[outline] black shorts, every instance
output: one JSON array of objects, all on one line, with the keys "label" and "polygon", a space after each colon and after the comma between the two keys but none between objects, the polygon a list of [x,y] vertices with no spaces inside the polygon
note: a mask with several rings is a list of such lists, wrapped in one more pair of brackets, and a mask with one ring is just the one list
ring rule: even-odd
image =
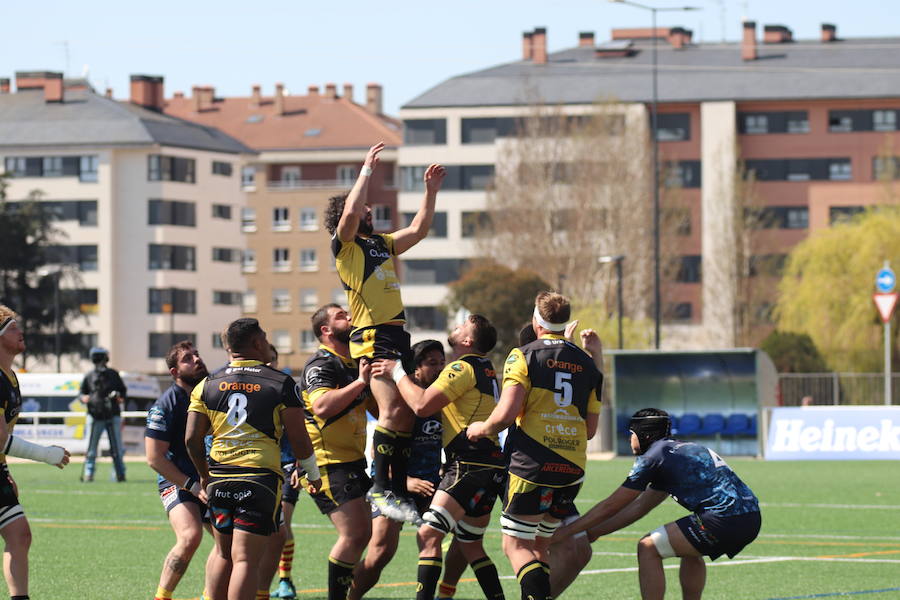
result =
[{"label": "black shorts", "polygon": [[282,467],[284,475],[284,484],[282,490],[282,496],[281,501],[289,504],[296,505],[299,497],[299,489],[292,487],[290,483],[291,479],[291,474],[296,470],[296,464],[292,462],[293,463],[285,463]]},{"label": "black shorts", "polygon": [[560,487],[543,486],[529,482],[510,473],[505,493],[504,513],[511,515],[548,515],[554,519],[561,520],[577,512],[574,505],[574,501],[581,487],[581,483]]},{"label": "black shorts", "polygon": [[193,503],[199,506],[202,522],[207,523],[210,521],[207,505],[201,502],[199,498],[190,492],[170,482],[165,482],[160,485],[159,493],[160,499],[167,514],[176,506],[180,504]]},{"label": "black shorts", "polygon": [[254,534],[266,536],[277,530],[280,517],[280,501],[282,481],[278,474],[235,475],[213,474],[207,489],[210,510],[214,527],[223,534],[231,535],[234,528]]},{"label": "black shorts", "polygon": [[446,464],[444,468],[444,475],[437,489],[448,493],[464,510],[466,515],[472,517],[478,517],[490,514],[498,496],[503,491],[506,480],[506,472],[505,468],[480,465],[457,461],[453,461]]},{"label": "black shorts", "polygon": [[366,358],[371,360],[380,359],[401,360],[408,372],[411,367],[412,358],[411,351],[410,336],[401,325],[376,325],[355,329],[351,332],[350,345],[351,357],[355,359]]},{"label": "black shorts", "polygon": [[0,530],[13,521],[25,516],[24,511],[20,503],[11,480],[8,468],[5,463],[0,463]]},{"label": "black shorts", "polygon": [[328,514],[349,501],[364,497],[371,485],[371,481],[366,472],[366,460],[319,466],[322,482],[322,487],[312,498],[322,514]]},{"label": "black shorts", "polygon": [[679,519],[675,522],[688,540],[698,551],[714,560],[724,554],[732,558],[757,537],[761,526],[761,512],[755,512],[732,516],[719,516],[709,511],[698,515],[694,514]]}]

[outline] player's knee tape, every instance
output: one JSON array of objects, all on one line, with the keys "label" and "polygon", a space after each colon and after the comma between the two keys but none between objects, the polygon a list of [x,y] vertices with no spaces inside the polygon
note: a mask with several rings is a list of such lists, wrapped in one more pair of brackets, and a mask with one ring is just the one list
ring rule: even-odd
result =
[{"label": "player's knee tape", "polygon": [[500,521],[502,533],[509,536],[527,540],[534,540],[536,536],[539,523],[533,523],[515,519],[504,513],[502,513]]},{"label": "player's knee tape", "polygon": [[536,535],[543,538],[549,538],[553,535],[556,530],[560,525],[560,521],[551,522],[543,521],[538,524]]},{"label": "player's knee tape", "polygon": [[457,524],[455,535],[456,539],[461,543],[471,543],[481,541],[487,528],[485,527],[477,527],[460,521]]},{"label": "player's knee tape", "polygon": [[422,517],[425,524],[441,532],[445,535],[455,530],[457,526],[457,522],[446,509],[440,506],[431,506]]},{"label": "player's knee tape", "polygon": [[664,559],[677,556],[669,540],[665,525],[664,525],[648,534],[648,535],[653,542],[659,555]]}]

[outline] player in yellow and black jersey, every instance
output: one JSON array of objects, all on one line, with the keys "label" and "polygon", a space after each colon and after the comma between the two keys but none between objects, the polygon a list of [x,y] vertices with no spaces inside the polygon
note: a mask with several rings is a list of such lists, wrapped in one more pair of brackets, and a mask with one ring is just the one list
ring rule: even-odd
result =
[{"label": "player in yellow and black jersey", "polygon": [[463,554],[472,567],[487,599],[496,600],[504,598],[496,568],[485,552],[482,541],[496,499],[506,479],[505,459],[495,434],[484,436],[474,442],[467,439],[466,428],[473,422],[488,418],[496,405],[498,388],[494,367],[485,354],[493,349],[497,340],[496,329],[481,315],[471,315],[450,334],[449,340],[455,359],[444,368],[436,381],[423,391],[408,377],[399,362],[378,360],[372,374],[390,374],[397,383],[404,399],[418,416],[427,416],[441,410],[444,448],[447,458],[442,479],[418,531],[420,546],[416,600],[432,600],[442,566],[441,542],[448,533],[454,532]]},{"label": "player in yellow and black jersey", "polygon": [[314,446],[323,484],[313,498],[321,512],[328,516],[337,529],[338,537],[328,557],[328,598],[345,600],[353,578],[353,570],[365,549],[371,534],[371,519],[369,506],[364,497],[371,484],[366,471],[366,409],[370,397],[368,386],[371,364],[364,360],[358,369],[356,361],[349,357],[351,321],[346,311],[337,304],[328,304],[318,309],[311,318],[313,331],[321,345],[304,367],[301,382],[307,430]]},{"label": "player in yellow and black jersey", "polygon": [[541,600],[550,597],[549,556],[549,540],[560,521],[569,511],[584,477],[587,441],[596,433],[600,408],[599,397],[602,375],[591,357],[563,336],[570,314],[569,301],[559,293],[543,292],[537,296],[532,325],[539,339],[511,352],[504,365],[503,392],[498,406],[485,422],[471,424],[468,430],[469,439],[478,440],[504,429],[515,420],[517,426],[507,442],[510,452],[509,475],[501,520],[504,550],[517,574],[523,596]]},{"label": "player in yellow and black jersey", "polygon": [[[358,179],[348,195],[330,198],[324,223],[332,238],[332,249],[338,273],[346,292],[354,324],[349,343],[351,359],[383,359],[410,361],[410,339],[403,327],[405,316],[394,259],[426,237],[433,219],[436,197],[446,173],[443,167],[435,164],[428,167],[424,175],[425,195],[421,206],[410,225],[391,234],[373,234],[371,207],[367,198],[369,182],[384,146],[381,142],[368,151]],[[369,497],[383,515],[396,520],[416,520],[417,513],[406,489],[407,463],[414,417],[400,398],[396,387],[390,378],[380,377],[370,380],[370,387],[378,407],[378,422],[373,440],[376,453],[374,460],[374,481]]]},{"label": "player in yellow and black jersey", "polygon": [[[276,530],[283,481],[279,446],[282,435],[286,433],[296,457],[306,457],[297,462],[308,474],[310,489],[314,492],[321,484],[312,446],[304,425],[298,388],[291,377],[265,365],[270,359],[269,342],[256,319],[242,318],[231,323],[225,333],[226,343],[232,357],[231,362],[199,383],[192,391],[185,436],[188,453],[200,477],[201,499],[206,501],[212,514],[216,544],[221,556],[231,556],[233,565],[227,587],[234,597],[251,597],[258,592],[258,563],[270,535]],[[223,589],[223,572],[211,577],[207,574],[207,588],[212,592]],[[204,440],[207,431],[212,433],[212,444],[207,465]],[[268,596],[268,582],[264,582],[263,592]]]}]

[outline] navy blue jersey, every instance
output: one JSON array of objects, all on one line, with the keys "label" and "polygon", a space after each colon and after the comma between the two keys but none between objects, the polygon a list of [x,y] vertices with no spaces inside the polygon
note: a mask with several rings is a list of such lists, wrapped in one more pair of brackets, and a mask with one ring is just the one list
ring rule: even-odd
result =
[{"label": "navy blue jersey", "polygon": [[412,433],[411,453],[408,464],[408,474],[413,477],[430,481],[435,484],[440,482],[440,469],[443,427],[440,412],[432,416],[424,418],[417,417]]},{"label": "navy blue jersey", "polygon": [[281,465],[292,464],[295,462],[296,458],[294,454],[287,435],[284,435],[281,440],[280,445],[281,461]]},{"label": "navy blue jersey", "polygon": [[[166,456],[177,467],[188,476],[199,477],[197,472],[188,455],[185,444],[185,433],[190,394],[186,390],[174,384],[164,392],[148,411],[145,436],[170,443]],[[159,474],[158,481],[161,488],[171,485]],[[184,482],[172,482],[180,486]]]},{"label": "navy blue jersey", "polygon": [[733,516],[759,511],[758,500],[749,488],[715,452],[699,444],[670,439],[662,439],[653,443],[644,455],[638,456],[623,486],[634,490],[643,491],[649,485],[652,489],[667,492],[682,506],[695,513],[711,512],[720,516]]}]

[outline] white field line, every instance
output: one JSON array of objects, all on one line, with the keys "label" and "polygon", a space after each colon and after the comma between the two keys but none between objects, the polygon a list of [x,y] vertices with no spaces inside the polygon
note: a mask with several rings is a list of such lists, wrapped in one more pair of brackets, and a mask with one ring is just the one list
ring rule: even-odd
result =
[{"label": "white field line", "polygon": [[[838,504],[816,503],[771,503],[761,502],[760,507],[777,508],[802,508],[800,509],[812,508],[838,510],[853,510],[860,509],[883,510],[900,510],[900,505],[855,504]],[[576,498],[575,504],[597,504],[600,500],[584,498]]]},{"label": "white field line", "polygon": [[[856,536],[852,535],[820,534],[764,533],[760,533],[758,539],[768,538],[785,539],[804,539],[827,540],[856,541],[894,541],[900,543],[900,536]],[[647,531],[627,529],[629,530],[621,530],[609,535],[636,535],[640,536],[645,535]]]},{"label": "white field line", "polygon": [[[707,564],[711,566],[717,566],[725,564],[730,564],[772,560],[779,561],[801,561],[824,562],[874,563],[900,564],[900,559],[888,559],[840,557],[825,558],[802,556],[771,556],[741,555],[740,559],[734,560],[729,563],[712,563],[707,560]],[[593,556],[622,557],[636,558],[636,552],[593,552]]]}]

